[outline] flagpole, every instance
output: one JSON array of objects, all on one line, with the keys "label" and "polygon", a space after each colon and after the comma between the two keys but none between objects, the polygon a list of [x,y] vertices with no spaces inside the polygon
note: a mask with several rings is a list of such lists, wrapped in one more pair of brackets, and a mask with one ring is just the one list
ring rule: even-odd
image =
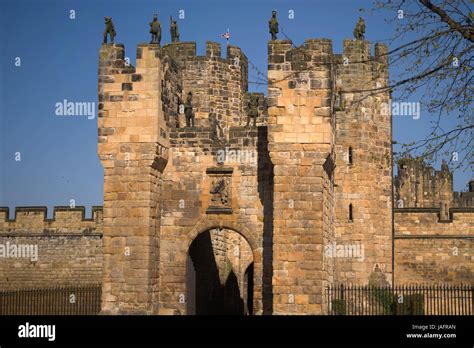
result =
[{"label": "flagpole", "polygon": [[226,33],[222,34],[221,33],[221,38],[225,38],[226,40],[226,44],[227,48],[229,46],[230,32],[229,28],[228,28]]}]

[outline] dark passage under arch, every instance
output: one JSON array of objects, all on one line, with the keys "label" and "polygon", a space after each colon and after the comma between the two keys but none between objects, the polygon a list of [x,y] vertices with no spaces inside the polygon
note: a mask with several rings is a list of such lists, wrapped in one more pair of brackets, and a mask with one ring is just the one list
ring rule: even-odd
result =
[{"label": "dark passage under arch", "polygon": [[252,314],[253,288],[253,257],[248,255],[251,250],[244,238],[236,232],[229,230],[211,230],[199,234],[191,244],[188,252],[187,273],[187,313],[199,315],[239,315]]}]

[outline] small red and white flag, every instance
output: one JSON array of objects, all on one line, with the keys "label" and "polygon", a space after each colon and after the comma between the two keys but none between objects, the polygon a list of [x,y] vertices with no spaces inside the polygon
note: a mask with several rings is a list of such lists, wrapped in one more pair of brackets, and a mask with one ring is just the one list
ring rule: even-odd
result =
[{"label": "small red and white flag", "polygon": [[227,41],[228,42],[230,38],[230,32],[228,28],[226,32],[227,33],[221,34],[221,38],[225,38]]}]

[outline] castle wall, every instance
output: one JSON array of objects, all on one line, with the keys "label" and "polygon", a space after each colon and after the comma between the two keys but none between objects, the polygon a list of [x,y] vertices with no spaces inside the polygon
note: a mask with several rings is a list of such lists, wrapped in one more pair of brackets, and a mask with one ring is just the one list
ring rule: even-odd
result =
[{"label": "castle wall", "polygon": [[395,280],[396,284],[445,283],[474,283],[474,265],[472,251],[474,247],[474,208],[450,208],[451,221],[440,220],[441,209],[431,208],[408,208],[395,210]]},{"label": "castle wall", "polygon": [[335,184],[335,244],[327,249],[329,255],[334,258],[336,267],[335,282],[342,283],[367,284],[369,276],[377,264],[385,274],[388,281],[390,279],[392,264],[392,210],[391,113],[384,112],[383,105],[389,102],[388,92],[374,93],[369,90],[387,86],[388,78],[387,46],[375,44],[375,56],[371,56],[369,42],[362,40],[345,40],[343,55],[335,55],[335,73],[333,98],[336,121],[335,145],[336,157]]},{"label": "castle wall", "polygon": [[46,219],[46,207],[15,208],[15,219],[8,220],[8,208],[0,208],[0,289],[15,288],[48,287],[62,285],[71,285],[97,283],[102,282],[102,209],[94,206],[92,219],[84,219],[84,207],[71,208],[67,207],[55,207],[53,219]]}]

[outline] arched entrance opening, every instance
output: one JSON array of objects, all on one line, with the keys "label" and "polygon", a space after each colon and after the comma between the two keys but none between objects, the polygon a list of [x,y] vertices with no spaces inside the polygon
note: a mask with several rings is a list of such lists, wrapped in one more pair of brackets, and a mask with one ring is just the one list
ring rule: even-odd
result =
[{"label": "arched entrance opening", "polygon": [[238,233],[232,230],[223,228],[214,228],[199,234],[193,241],[189,247],[187,261],[187,313],[201,315],[252,315],[253,309],[253,254],[249,243]]}]

